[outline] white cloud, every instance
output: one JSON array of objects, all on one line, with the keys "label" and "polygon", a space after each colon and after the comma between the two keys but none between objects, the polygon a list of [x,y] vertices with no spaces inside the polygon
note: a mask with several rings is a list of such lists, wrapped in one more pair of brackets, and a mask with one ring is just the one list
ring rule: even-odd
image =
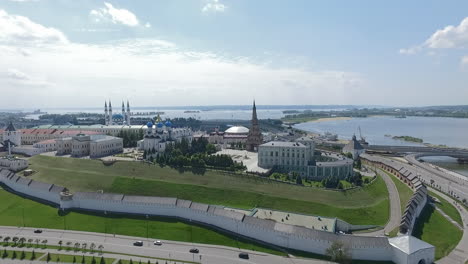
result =
[{"label": "white cloud", "polygon": [[55,28],[43,26],[32,21],[26,17],[22,16],[8,14],[5,10],[0,10],[0,43],[44,44],[51,43],[67,43],[68,40],[64,34]]},{"label": "white cloud", "polygon": [[151,25],[148,21],[145,25],[146,28],[151,28]]},{"label": "white cloud", "polygon": [[[51,107],[92,106],[101,105],[103,98],[129,98],[137,105],[146,106],[236,104],[244,104],[254,97],[260,98],[263,103],[281,104],[345,103],[350,101],[349,97],[359,94],[366,84],[365,78],[358,73],[329,70],[314,70],[298,67],[283,67],[244,57],[228,57],[209,52],[200,52],[184,49],[171,42],[158,39],[131,39],[91,45],[68,41],[44,42],[44,46],[28,45],[27,56],[20,52],[27,43],[15,43],[3,41],[12,36],[3,33],[0,37],[0,83],[4,107]],[[48,29],[21,16],[26,23],[18,23],[16,31],[22,32],[32,24],[39,29]],[[35,42],[37,38],[28,37],[23,42]],[[56,29],[54,32],[65,40],[65,35]],[[41,89],[33,89],[37,85],[41,85]],[[48,100],[52,94],[55,100]]]},{"label": "white cloud", "polygon": [[224,12],[227,8],[227,6],[219,2],[219,0],[208,0],[208,2],[203,6],[202,11],[203,12]]},{"label": "white cloud", "polygon": [[457,26],[453,26],[451,25],[447,26],[443,29],[438,30],[423,44],[430,48],[436,49],[443,48],[468,48],[468,17],[467,17],[461,21],[461,23]]},{"label": "white cloud", "polygon": [[449,25],[442,29],[438,30],[429,37],[424,43],[408,48],[403,48],[399,50],[400,53],[409,55],[418,53],[425,48],[434,49],[443,49],[468,48],[468,17],[464,18],[458,26]]},{"label": "white cloud", "polygon": [[90,14],[96,22],[106,21],[110,21],[115,24],[121,24],[132,27],[140,25],[137,17],[133,13],[126,9],[121,9],[115,8],[112,4],[105,2],[105,7],[97,9],[90,10]]}]

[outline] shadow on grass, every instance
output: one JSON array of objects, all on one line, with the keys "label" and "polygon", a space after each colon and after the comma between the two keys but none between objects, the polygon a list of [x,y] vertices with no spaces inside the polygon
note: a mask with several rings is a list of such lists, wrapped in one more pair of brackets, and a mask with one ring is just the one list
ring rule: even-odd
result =
[{"label": "shadow on grass", "polygon": [[415,225],[413,229],[412,235],[420,239],[422,237],[425,224],[429,222],[433,213],[434,213],[435,209],[434,207],[428,204],[423,208],[423,210],[420,215],[417,219]]}]

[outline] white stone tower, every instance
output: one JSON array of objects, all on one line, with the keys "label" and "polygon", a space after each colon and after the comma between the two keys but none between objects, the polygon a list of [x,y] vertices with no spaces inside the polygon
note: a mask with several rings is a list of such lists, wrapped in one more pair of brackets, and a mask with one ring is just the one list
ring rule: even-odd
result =
[{"label": "white stone tower", "polygon": [[106,126],[109,125],[109,120],[108,122],[109,118],[108,120],[108,114],[107,101],[105,101],[105,114],[104,118],[105,120],[105,124]]},{"label": "white stone tower", "polygon": [[129,127],[131,124],[131,114],[130,109],[129,102],[127,99],[127,115],[125,115],[126,117],[126,122]]},{"label": "white stone tower", "polygon": [[113,125],[113,120],[112,107],[110,99],[109,101],[109,114],[108,118],[109,118],[108,124],[111,125]]},{"label": "white stone tower", "polygon": [[4,131],[3,134],[3,141],[6,142],[8,141],[16,146],[21,146],[21,131],[16,130],[12,122],[10,122],[10,123]]}]

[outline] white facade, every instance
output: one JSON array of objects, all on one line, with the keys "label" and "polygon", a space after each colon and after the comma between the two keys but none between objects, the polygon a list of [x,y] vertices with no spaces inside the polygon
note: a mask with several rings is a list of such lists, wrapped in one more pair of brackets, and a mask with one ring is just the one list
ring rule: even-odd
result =
[{"label": "white facade", "polygon": [[12,171],[18,171],[24,169],[28,167],[28,161],[24,159],[20,159],[9,156],[5,157],[1,157],[0,160],[0,168],[4,168],[8,169]]},{"label": "white facade", "polygon": [[21,131],[15,129],[15,128],[11,122],[3,132],[2,142],[9,141],[16,146],[21,146]]},{"label": "white facade", "polygon": [[147,157],[157,155],[157,153],[163,153],[165,150],[168,144],[172,144],[176,142],[180,142],[184,139],[187,140],[188,144],[191,144],[193,137],[193,131],[189,128],[172,128],[172,124],[169,120],[164,123],[160,120],[155,126],[152,122],[148,122],[146,132],[143,140],[138,141],[138,148],[147,152]]},{"label": "white facade", "polygon": [[[227,210],[222,207],[198,203],[175,198],[163,197],[132,196],[119,194],[85,193],[68,194],[63,187],[37,182],[14,174],[7,170],[0,170],[0,181],[16,192],[31,196],[57,204],[63,209],[78,209],[99,211],[163,216],[179,218],[218,228],[273,245],[319,254],[323,254],[336,241],[342,242],[349,250],[353,259],[381,261],[393,261],[398,264],[402,263],[419,264],[421,259],[428,260],[434,260],[434,251],[419,251],[406,253],[408,262],[401,262],[404,258],[400,255],[406,251],[400,249],[405,247],[404,240],[397,245],[391,243],[387,237],[370,237],[347,235],[343,235],[275,222],[244,215],[243,213]],[[412,237],[412,241],[420,241],[417,239]]]},{"label": "white facade", "polygon": [[57,155],[62,155],[71,154],[71,156],[76,157],[90,156],[90,158],[95,158],[113,155],[119,153],[123,152],[123,139],[115,137],[103,135],[88,135],[80,134],[74,137],[64,138],[57,140]]},{"label": "white facade", "polygon": [[273,141],[260,145],[258,149],[258,163],[259,167],[269,169],[274,168],[285,173],[294,172],[298,173],[303,177],[313,180],[320,180],[324,178],[335,176],[341,179],[353,174],[353,161],[340,155],[328,155],[329,157],[333,157],[335,161],[323,162],[315,162],[314,157],[315,145],[312,141],[302,140],[306,145],[298,141],[296,142],[291,142]]}]

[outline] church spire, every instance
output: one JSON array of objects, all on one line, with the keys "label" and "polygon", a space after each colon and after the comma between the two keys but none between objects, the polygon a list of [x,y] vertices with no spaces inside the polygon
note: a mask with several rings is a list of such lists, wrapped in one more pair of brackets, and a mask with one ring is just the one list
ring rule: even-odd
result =
[{"label": "church spire", "polygon": [[251,128],[250,126],[249,132],[247,138],[246,146],[248,151],[256,151],[258,150],[258,146],[262,144],[263,142],[263,137],[261,133],[259,125],[257,116],[255,100],[254,100],[253,104],[252,113]]}]

